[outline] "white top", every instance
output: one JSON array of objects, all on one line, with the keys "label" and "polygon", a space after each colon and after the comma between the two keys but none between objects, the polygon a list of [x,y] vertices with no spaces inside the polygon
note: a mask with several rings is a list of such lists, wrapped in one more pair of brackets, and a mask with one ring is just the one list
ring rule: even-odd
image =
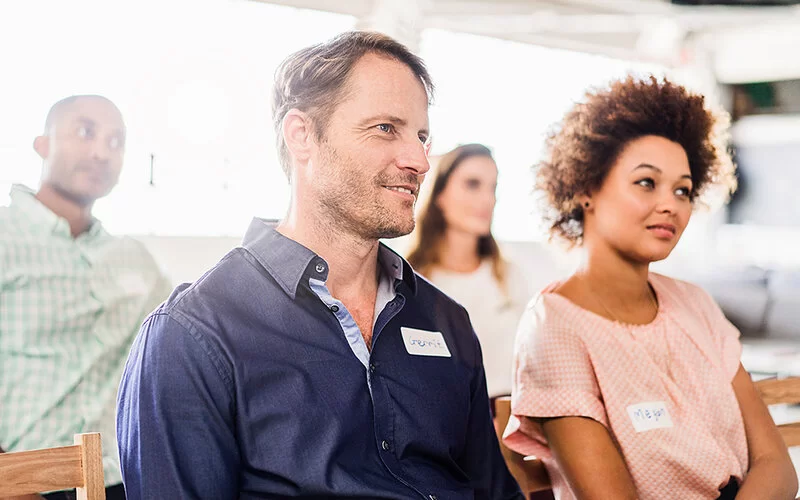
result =
[{"label": "white top", "polygon": [[529,300],[537,290],[531,287],[533,281],[524,275],[521,267],[509,262],[507,268],[507,283],[508,295],[504,294],[493,274],[491,260],[485,259],[475,271],[468,273],[460,273],[436,269],[427,278],[448,295],[465,307],[468,312],[482,349],[489,397],[511,394],[513,352],[515,335],[520,318]]}]

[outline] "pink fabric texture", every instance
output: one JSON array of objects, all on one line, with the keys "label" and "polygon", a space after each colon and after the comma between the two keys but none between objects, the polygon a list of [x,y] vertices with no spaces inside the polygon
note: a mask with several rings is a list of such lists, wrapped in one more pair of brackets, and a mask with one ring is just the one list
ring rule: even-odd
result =
[{"label": "pink fabric texture", "polygon": [[[558,284],[551,285],[530,302],[521,322],[516,339],[511,419],[505,432],[504,441],[512,450],[541,458],[550,473],[556,498],[566,500],[575,498],[561,475],[538,425],[525,417],[583,416],[593,419],[605,426],[620,450],[641,499],[716,499],[720,489],[732,476],[741,482],[748,468],[747,444],[740,410],[730,382],[738,370],[741,351],[738,330],[728,321],[712,298],[698,286],[651,273],[650,282],[658,298],[659,310],[654,320],[646,325],[629,325],[609,320],[580,307],[552,291]],[[662,402],[672,421],[671,427],[636,430],[628,407],[635,404]]]}]

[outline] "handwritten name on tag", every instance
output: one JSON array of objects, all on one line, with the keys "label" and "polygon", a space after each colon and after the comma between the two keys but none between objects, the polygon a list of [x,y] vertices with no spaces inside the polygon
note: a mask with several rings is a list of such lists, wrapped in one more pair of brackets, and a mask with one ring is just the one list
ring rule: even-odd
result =
[{"label": "handwritten name on tag", "polygon": [[661,401],[654,402],[646,402],[628,406],[627,411],[630,417],[635,430],[638,432],[642,432],[654,429],[674,427],[665,403]]},{"label": "handwritten name on tag", "polygon": [[451,354],[441,333],[422,330],[406,327],[401,327],[401,332],[407,352],[412,355],[446,357],[451,357]]}]

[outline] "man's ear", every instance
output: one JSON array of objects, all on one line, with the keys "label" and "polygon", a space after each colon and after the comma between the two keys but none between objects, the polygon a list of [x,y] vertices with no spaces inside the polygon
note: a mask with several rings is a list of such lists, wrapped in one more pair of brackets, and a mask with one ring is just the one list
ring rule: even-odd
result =
[{"label": "man's ear", "polygon": [[308,114],[297,109],[293,108],[288,111],[283,120],[282,125],[282,131],[284,140],[291,157],[301,163],[305,163],[310,159],[315,142],[315,137],[313,131],[313,124]]},{"label": "man's ear", "polygon": [[50,137],[42,135],[35,138],[33,142],[33,148],[44,161],[49,155]]}]

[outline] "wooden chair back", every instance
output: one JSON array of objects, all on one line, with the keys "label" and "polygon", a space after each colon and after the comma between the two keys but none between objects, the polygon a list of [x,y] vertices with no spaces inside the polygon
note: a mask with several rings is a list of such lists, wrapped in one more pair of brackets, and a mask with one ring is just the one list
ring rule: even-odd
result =
[{"label": "wooden chair back", "polygon": [[[796,405],[800,403],[800,377],[791,377],[780,379],[775,378],[762,380],[755,382],[755,386],[767,406],[782,404]],[[787,447],[800,446],[800,422],[795,422],[791,423],[778,424],[778,429],[785,442]]]},{"label": "wooden chair back", "polygon": [[77,500],[105,500],[105,491],[102,458],[101,438],[99,432],[74,435],[74,445],[70,446],[0,454],[0,498],[76,488]]},{"label": "wooden chair back", "polygon": [[528,494],[551,489],[550,479],[544,465],[541,461],[531,457],[526,457],[506,447],[502,441],[502,435],[511,416],[511,397],[505,397],[495,398],[495,428],[503,455],[510,471],[517,481],[527,498]]}]

